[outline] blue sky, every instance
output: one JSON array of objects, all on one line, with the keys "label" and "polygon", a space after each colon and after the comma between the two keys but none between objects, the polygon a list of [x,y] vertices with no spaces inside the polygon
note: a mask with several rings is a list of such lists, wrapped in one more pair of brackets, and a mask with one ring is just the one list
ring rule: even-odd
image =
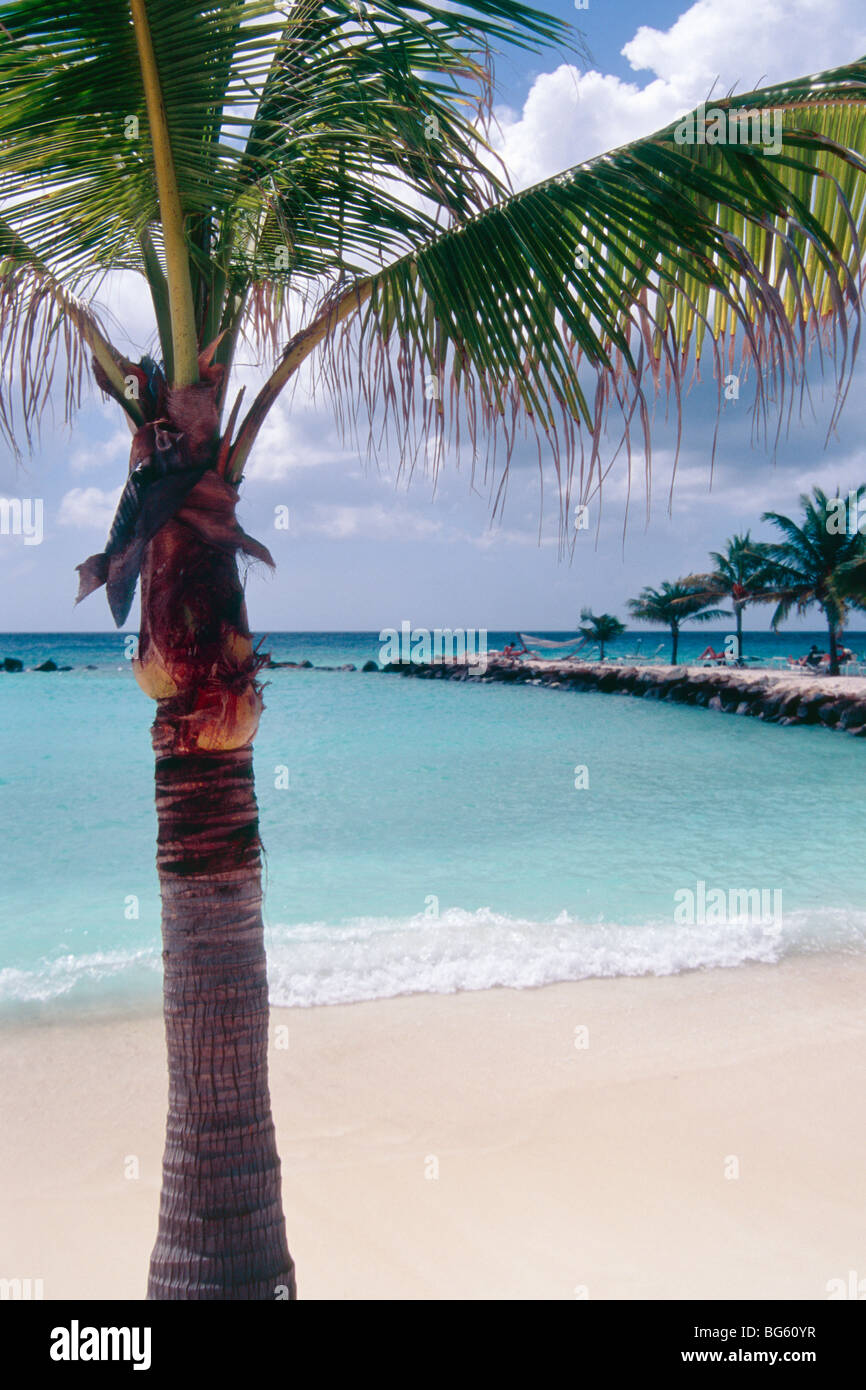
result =
[{"label": "blue sky", "polygon": [[[248,586],[251,621],[260,629],[378,629],[408,620],[417,626],[571,629],[583,605],[624,615],[624,602],[643,587],[705,566],[708,552],[736,530],[770,536],[759,520],[762,510],[797,511],[797,494],[816,481],[832,492],[866,482],[866,362],[863,358],[839,429],[824,448],[833,383],[811,371],[812,405],[773,454],[751,443],[750,385],[723,411],[712,487],[709,462],[717,391],[710,372],[689,396],[678,477],[670,500],[673,435],[660,405],[653,430],[653,478],[650,523],[645,525],[644,458],[635,454],[630,521],[623,541],[626,468],[621,459],[613,467],[600,511],[592,504],[589,531],[579,534],[572,564],[559,558],[550,475],[538,539],[541,495],[534,451],[517,450],[503,517],[491,528],[489,495],[449,458],[436,483],[418,475],[406,489],[387,457],[370,466],[340,440],[324,405],[303,397],[281,404],[259,442],[242,495],[241,524],[271,547],[278,565],[276,575],[251,571]],[[730,0],[727,4],[625,3],[591,0],[585,11],[559,0],[548,8],[582,27],[594,60],[589,73],[570,67],[560,54],[506,56],[498,66],[498,142],[516,184],[522,186],[658,127],[700,101],[718,77],[717,91],[798,76],[866,53],[866,20],[860,0]],[[21,537],[0,536],[0,630],[109,630],[111,621],[101,592],[74,609],[75,564],[101,548],[127,464],[128,434],[116,410],[92,394],[71,431],[46,418],[40,449],[19,469],[0,444],[0,495],[44,498],[45,536],[41,546],[25,546]],[[149,306],[140,288],[124,277],[107,287],[110,309],[128,334],[119,344],[137,357],[149,346]],[[275,529],[275,507],[290,508],[290,530]],[[249,360],[241,371],[254,380],[262,366]]]}]

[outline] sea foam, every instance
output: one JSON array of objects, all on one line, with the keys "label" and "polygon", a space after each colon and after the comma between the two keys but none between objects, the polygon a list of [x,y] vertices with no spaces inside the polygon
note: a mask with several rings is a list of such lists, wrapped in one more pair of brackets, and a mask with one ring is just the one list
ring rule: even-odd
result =
[{"label": "sea foam", "polygon": [[866,913],[843,910],[805,911],[789,914],[780,926],[741,921],[680,927],[664,921],[637,926],[581,922],[564,913],[546,923],[505,916],[485,908],[475,911],[450,909],[434,920],[421,915],[408,919],[360,919],[340,927],[317,925],[272,928],[268,933],[269,978],[272,1004],[290,1006],[343,1003],[415,993],[447,993],[496,987],[531,988],[557,982],[620,976],[671,975],[694,969],[738,966],[751,962],[774,963],[789,955],[818,951],[866,951]]},{"label": "sea foam", "polygon": [[[484,908],[473,911],[453,908],[434,918],[421,914],[408,918],[358,918],[338,926],[319,923],[268,927],[266,934],[271,1004],[296,1007],[356,1002],[416,993],[449,993],[500,987],[523,989],[559,982],[621,976],[672,975],[695,969],[730,968],[750,963],[775,963],[791,955],[829,951],[866,952],[866,912],[847,909],[804,910],[785,915],[781,923],[764,925],[744,919],[720,924],[673,925],[669,920],[636,925],[580,921],[564,912],[546,923],[506,915]],[[43,960],[33,969],[0,969],[0,1007],[24,1003],[45,1004],[63,999],[85,1006],[110,999],[157,1003],[161,953],[155,948],[72,955]]]}]

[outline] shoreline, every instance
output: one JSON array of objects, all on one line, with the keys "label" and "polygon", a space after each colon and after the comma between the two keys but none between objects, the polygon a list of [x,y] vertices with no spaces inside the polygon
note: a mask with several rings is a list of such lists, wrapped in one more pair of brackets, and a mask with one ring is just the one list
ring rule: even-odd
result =
[{"label": "shoreline", "polygon": [[551,660],[499,661],[493,658],[482,668],[478,662],[451,660],[432,663],[392,662],[382,667],[382,673],[416,678],[527,685],[661,700],[756,718],[779,725],[813,725],[845,731],[856,737],[866,737],[866,677],[817,675],[804,673],[680,665],[627,665],[611,662],[555,661]]},{"label": "shoreline", "polygon": [[[283,1169],[284,1201],[301,1297],[345,1299],[559,1299],[588,1298],[827,1298],[827,1282],[863,1265],[866,1231],[860,1157],[866,1135],[866,1022],[862,1009],[866,957],[827,954],[665,976],[626,977],[443,995],[422,995],[272,1012],[271,1085]],[[43,1278],[46,1298],[142,1298],[157,1212],[166,1086],[160,1017],[0,1026],[0,1059],[6,1079],[5,1123],[0,1138],[4,1277]],[[276,1045],[280,1026],[288,1028],[288,1048]],[[134,1159],[140,1176],[124,1176]]]}]

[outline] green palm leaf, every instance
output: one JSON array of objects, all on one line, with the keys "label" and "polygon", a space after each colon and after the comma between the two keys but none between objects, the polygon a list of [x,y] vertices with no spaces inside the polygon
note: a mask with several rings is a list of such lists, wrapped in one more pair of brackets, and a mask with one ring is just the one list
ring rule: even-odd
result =
[{"label": "green palm leaf", "polygon": [[123,396],[124,374],[117,354],[108,342],[99,321],[84,299],[76,294],[74,285],[62,284],[10,226],[0,218],[0,430],[17,450],[15,416],[12,394],[2,388],[7,374],[18,388],[23,435],[31,446],[41,411],[50,398],[56,375],[63,381],[66,413],[69,418],[80,400],[86,350],[90,350],[107,378],[113,382],[122,405],[133,423],[141,420],[136,402]]},{"label": "green palm leaf", "polygon": [[838,339],[839,402],[852,363],[861,287],[861,259],[866,229],[866,165],[857,151],[866,146],[866,61],[719,104],[730,113],[760,105],[779,109],[784,119],[782,153],[774,158],[746,145],[677,145],[674,125],[509,198],[374,277],[362,333],[383,383],[377,404],[392,398],[396,374],[437,372],[450,380],[468,421],[508,433],[514,409],[527,413],[541,435],[568,441],[576,424],[585,429],[591,458],[578,479],[581,501],[603,480],[598,444],[610,406],[620,411],[626,448],[635,416],[650,454],[646,391],[666,377],[677,401],[690,350],[698,361],[709,351],[721,393],[724,342],[737,337],[756,376],[758,408],[774,393],[779,401],[802,376],[812,340]]}]

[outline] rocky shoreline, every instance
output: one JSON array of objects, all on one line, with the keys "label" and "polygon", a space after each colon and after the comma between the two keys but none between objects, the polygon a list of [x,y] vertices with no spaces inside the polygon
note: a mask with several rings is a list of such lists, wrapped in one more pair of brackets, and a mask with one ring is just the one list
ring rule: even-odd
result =
[{"label": "rocky shoreline", "polygon": [[859,677],[831,677],[797,673],[680,666],[625,666],[608,663],[552,662],[499,663],[494,658],[483,671],[477,664],[452,662],[429,664],[390,663],[382,668],[385,673],[431,679],[467,680],[479,683],[526,684],[550,688],[623,695],[704,707],[715,711],[753,717],[779,725],[817,725],[866,738],[866,679]]}]

